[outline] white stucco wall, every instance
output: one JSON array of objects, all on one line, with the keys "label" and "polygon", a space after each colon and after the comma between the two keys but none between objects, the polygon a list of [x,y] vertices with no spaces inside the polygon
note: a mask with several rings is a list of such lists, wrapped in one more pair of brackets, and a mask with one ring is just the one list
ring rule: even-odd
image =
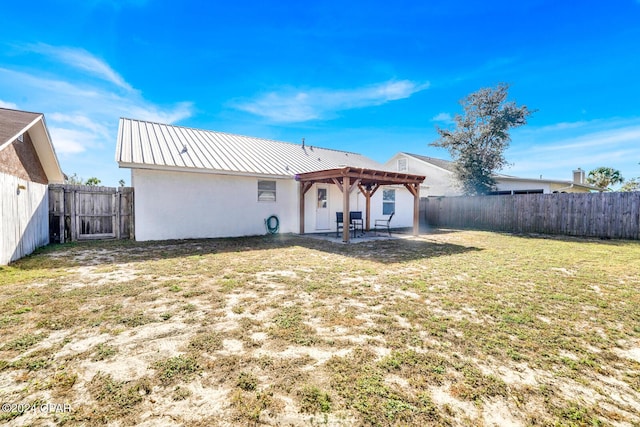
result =
[{"label": "white stucco wall", "polygon": [[545,182],[538,182],[516,181],[500,181],[499,178],[496,182],[496,189],[499,191],[534,190],[538,190],[542,189],[545,194],[550,192],[549,183]]},{"label": "white stucco wall", "polygon": [[[277,179],[276,202],[258,202],[257,197],[258,177],[133,169],[132,174],[132,184],[135,188],[135,227],[136,241],[172,239],[226,237],[266,234],[264,221],[271,215],[277,215],[280,221],[280,233],[299,232],[298,193],[298,183],[292,179]],[[259,178],[269,180],[272,178]]]},{"label": "white stucco wall", "polygon": [[519,180],[501,180],[498,177],[497,181],[497,190],[502,191],[512,191],[533,190],[542,189],[545,194],[553,193],[554,191],[572,193],[588,193],[589,189],[582,187],[573,185],[569,182],[563,182],[559,183],[542,180],[538,181],[538,180],[525,179]]},{"label": "white stucco wall", "polygon": [[[383,189],[396,189],[396,212],[390,226],[396,228],[413,226],[413,197],[409,191],[402,186],[386,186],[377,190],[371,200],[371,222],[370,224],[372,229],[376,219],[387,219],[389,215],[383,215]],[[329,229],[319,229],[316,227],[317,221],[316,214],[317,192],[318,184],[314,184],[310,190],[305,194],[305,232],[307,233],[336,231],[336,212],[341,212],[342,208],[343,198],[342,193],[335,184],[319,184],[328,188],[329,196],[328,202],[329,216]],[[350,211],[362,211],[363,219],[366,222],[366,199],[356,187],[349,196]]]}]

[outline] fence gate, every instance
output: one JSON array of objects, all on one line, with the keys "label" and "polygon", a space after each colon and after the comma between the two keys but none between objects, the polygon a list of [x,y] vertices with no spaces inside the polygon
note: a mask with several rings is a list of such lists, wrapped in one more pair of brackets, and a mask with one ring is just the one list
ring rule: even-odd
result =
[{"label": "fence gate", "polygon": [[133,189],[129,187],[123,187],[119,188],[75,185],[49,185],[50,221],[50,242],[63,242],[92,239],[126,239],[133,238]]},{"label": "fence gate", "polygon": [[107,191],[98,193],[83,191],[77,191],[75,199],[76,205],[76,214],[75,218],[78,235],[78,240],[87,239],[116,238],[117,220],[117,213],[115,200],[116,196],[116,192]]}]

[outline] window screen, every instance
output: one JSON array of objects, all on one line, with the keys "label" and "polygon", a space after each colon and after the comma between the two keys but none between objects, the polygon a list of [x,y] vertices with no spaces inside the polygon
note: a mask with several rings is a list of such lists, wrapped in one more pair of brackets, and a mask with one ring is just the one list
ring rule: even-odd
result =
[{"label": "window screen", "polygon": [[258,201],[265,201],[276,202],[276,181],[258,181]]}]

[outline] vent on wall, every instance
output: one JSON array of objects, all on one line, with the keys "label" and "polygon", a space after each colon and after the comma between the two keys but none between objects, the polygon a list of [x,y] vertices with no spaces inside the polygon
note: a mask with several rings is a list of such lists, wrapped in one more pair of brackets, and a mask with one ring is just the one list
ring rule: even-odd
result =
[{"label": "vent on wall", "polygon": [[397,168],[398,172],[403,172],[408,170],[408,159],[406,158],[401,158],[397,160]]}]

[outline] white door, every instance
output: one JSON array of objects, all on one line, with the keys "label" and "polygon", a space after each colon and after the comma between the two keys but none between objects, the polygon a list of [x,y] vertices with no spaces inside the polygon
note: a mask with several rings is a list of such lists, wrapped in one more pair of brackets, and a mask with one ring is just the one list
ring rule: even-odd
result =
[{"label": "white door", "polygon": [[316,230],[326,230],[330,229],[329,207],[328,204],[328,186],[318,186],[316,192],[317,190],[317,194],[316,215]]}]

